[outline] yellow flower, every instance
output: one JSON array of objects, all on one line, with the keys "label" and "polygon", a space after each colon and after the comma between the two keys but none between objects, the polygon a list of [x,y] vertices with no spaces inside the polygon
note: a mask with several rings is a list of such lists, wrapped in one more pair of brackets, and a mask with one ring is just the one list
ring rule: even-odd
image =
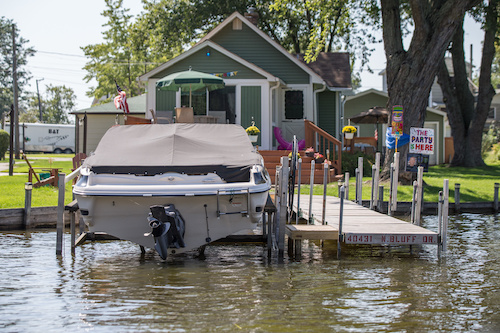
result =
[{"label": "yellow flower", "polygon": [[342,133],[356,133],[357,129],[353,126],[349,125],[344,127],[343,126]]},{"label": "yellow flower", "polygon": [[245,130],[248,135],[256,135],[260,133],[260,130],[254,125],[253,125],[249,127]]}]

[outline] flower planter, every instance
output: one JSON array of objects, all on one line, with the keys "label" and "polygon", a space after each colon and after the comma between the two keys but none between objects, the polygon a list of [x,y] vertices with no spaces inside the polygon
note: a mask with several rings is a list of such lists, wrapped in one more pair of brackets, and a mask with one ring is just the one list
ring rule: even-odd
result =
[{"label": "flower planter", "polygon": [[345,137],[345,138],[350,140],[353,139],[354,135],[354,133],[344,133]]},{"label": "flower planter", "polygon": [[258,140],[258,135],[248,135],[249,138],[252,143],[256,143]]}]

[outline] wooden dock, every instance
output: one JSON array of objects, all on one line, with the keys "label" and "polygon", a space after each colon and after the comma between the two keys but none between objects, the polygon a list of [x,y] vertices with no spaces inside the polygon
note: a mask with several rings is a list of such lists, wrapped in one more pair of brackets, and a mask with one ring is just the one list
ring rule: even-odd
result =
[{"label": "wooden dock", "polygon": [[[432,244],[438,245],[440,241],[438,233],[375,211],[357,204],[351,201],[345,200],[343,208],[342,231],[342,242],[349,244],[405,245]],[[325,215],[325,224],[323,224],[323,196],[313,196],[312,211],[314,224],[296,224],[292,222],[286,225],[286,233],[289,238],[289,252],[295,244],[295,253],[300,252],[300,241],[304,239],[339,239],[339,231],[340,209],[341,202],[338,197],[326,196]],[[309,215],[309,195],[300,195],[300,217],[307,219]],[[297,195],[294,196],[293,210],[297,213]]]}]

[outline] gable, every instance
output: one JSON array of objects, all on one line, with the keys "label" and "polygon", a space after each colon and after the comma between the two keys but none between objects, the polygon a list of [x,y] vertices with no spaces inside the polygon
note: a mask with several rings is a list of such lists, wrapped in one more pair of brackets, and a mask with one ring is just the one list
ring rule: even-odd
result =
[{"label": "gable", "polygon": [[241,30],[233,30],[233,24],[228,24],[223,27],[217,33],[210,37],[210,40],[220,45],[231,52],[261,68],[279,78],[288,84],[310,84],[310,75],[296,64],[288,57],[256,33],[255,31],[245,24],[241,25]]},{"label": "gable", "polygon": [[190,69],[206,73],[216,74],[220,74],[224,76],[224,79],[265,79],[265,77],[237,61],[217,50],[209,46],[205,46],[188,56],[174,63],[163,70],[156,73],[149,78],[157,78],[159,79],[169,74],[177,72],[189,70]]}]

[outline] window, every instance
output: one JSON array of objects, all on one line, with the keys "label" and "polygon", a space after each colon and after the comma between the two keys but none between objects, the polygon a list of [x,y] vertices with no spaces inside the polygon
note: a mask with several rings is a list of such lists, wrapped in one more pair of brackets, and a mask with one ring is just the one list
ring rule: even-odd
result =
[{"label": "window", "polygon": [[285,92],[285,119],[304,119],[304,104],[303,91],[299,90],[289,90]]}]

